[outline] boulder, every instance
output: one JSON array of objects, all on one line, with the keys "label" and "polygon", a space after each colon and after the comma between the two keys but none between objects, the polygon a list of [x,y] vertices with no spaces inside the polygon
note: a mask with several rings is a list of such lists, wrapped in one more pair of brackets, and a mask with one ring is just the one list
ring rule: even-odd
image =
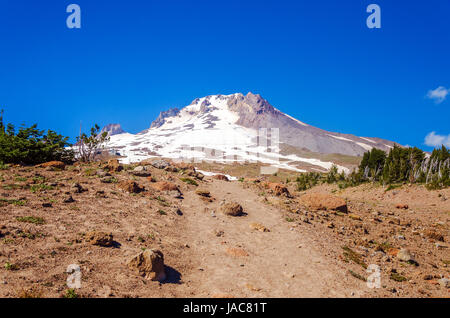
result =
[{"label": "boulder", "polygon": [[205,197],[210,197],[210,192],[206,190],[201,189],[197,189],[195,192],[197,195]]},{"label": "boulder", "polygon": [[397,258],[401,261],[406,262],[415,262],[415,260],[408,249],[402,248],[397,254]]},{"label": "boulder", "polygon": [[75,193],[81,193],[87,191],[86,189],[82,187],[79,183],[76,183],[72,185],[72,191]]},{"label": "boulder", "polygon": [[187,175],[195,178],[199,180],[203,180],[204,179],[204,175],[194,170],[190,170],[186,172]]},{"label": "boulder", "polygon": [[121,165],[117,159],[110,159],[104,167],[104,169],[108,170],[110,172],[119,172],[123,170],[123,166]]},{"label": "boulder", "polygon": [[178,168],[174,166],[171,165],[163,169],[166,171],[169,172],[174,172],[174,173],[178,172]]},{"label": "boulder", "polygon": [[131,180],[127,180],[120,182],[118,185],[119,188],[127,192],[132,193],[139,193],[145,190],[144,189],[144,188],[139,186],[137,183]]},{"label": "boulder", "polygon": [[243,209],[241,205],[235,202],[230,202],[222,205],[221,208],[222,212],[226,215],[233,216],[239,216],[243,213]]},{"label": "boulder", "polygon": [[220,174],[216,174],[218,175],[214,175],[213,178],[219,180],[225,181],[229,181],[229,180],[227,176]]},{"label": "boulder", "polygon": [[140,177],[149,177],[151,176],[151,172],[147,170],[148,169],[144,166],[139,166],[135,168],[131,171],[131,173],[132,175]]},{"label": "boulder", "polygon": [[93,231],[86,234],[85,238],[90,244],[105,247],[109,247],[113,245],[113,237],[111,233],[108,234],[108,233],[96,231]]},{"label": "boulder", "polygon": [[286,186],[283,185],[279,183],[274,183],[268,182],[264,184],[265,187],[269,189],[277,196],[285,195],[286,196],[290,196],[290,194]]},{"label": "boulder", "polygon": [[409,208],[410,207],[406,204],[397,204],[396,207],[398,209],[405,209],[405,210]]},{"label": "boulder", "polygon": [[55,169],[60,170],[64,170],[65,168],[65,163],[64,163],[60,161],[51,161],[49,162],[44,163],[38,166],[41,166],[39,167],[50,169],[48,170],[53,170]]},{"label": "boulder", "polygon": [[313,210],[317,210],[336,211],[347,213],[347,205],[345,200],[339,197],[332,195],[324,193],[310,193],[303,195],[300,199],[300,203],[304,205]]},{"label": "boulder", "polygon": [[163,281],[166,277],[164,265],[164,257],[162,252],[156,249],[149,249],[140,253],[132,258],[128,263],[128,267],[136,272],[137,274],[153,281]]},{"label": "boulder", "polygon": [[151,163],[152,166],[158,169],[163,169],[167,168],[170,164],[170,163],[164,160],[156,160]]}]

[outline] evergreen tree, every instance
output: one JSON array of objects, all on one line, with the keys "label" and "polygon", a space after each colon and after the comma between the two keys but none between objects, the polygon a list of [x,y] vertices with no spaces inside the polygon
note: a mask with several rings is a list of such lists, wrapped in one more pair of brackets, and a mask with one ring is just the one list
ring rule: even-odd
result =
[{"label": "evergreen tree", "polygon": [[3,120],[3,111],[0,111],[0,162],[6,163],[37,164],[54,160],[67,162],[73,160],[73,153],[65,147],[71,146],[68,142],[68,138],[58,134],[55,131],[48,130],[46,134],[45,131],[37,129],[37,124],[30,127],[21,126],[16,134],[16,128],[10,123],[6,125],[6,130]]}]

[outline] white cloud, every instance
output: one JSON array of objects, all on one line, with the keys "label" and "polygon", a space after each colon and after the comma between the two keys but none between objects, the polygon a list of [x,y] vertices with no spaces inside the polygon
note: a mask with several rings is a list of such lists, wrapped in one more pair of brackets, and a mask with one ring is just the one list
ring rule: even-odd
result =
[{"label": "white cloud", "polygon": [[448,89],[442,86],[439,86],[439,87],[433,90],[429,90],[426,97],[433,100],[437,104],[442,103],[446,98],[449,93],[450,95],[450,88]]},{"label": "white cloud", "polygon": [[430,133],[425,137],[425,143],[427,146],[434,147],[441,147],[441,145],[443,145],[447,147],[450,147],[450,134],[448,135],[440,135],[436,134],[434,131]]}]

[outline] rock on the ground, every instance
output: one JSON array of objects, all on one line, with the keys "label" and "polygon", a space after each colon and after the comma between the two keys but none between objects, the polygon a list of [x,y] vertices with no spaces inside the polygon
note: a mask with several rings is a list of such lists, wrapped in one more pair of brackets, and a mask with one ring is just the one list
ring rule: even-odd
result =
[{"label": "rock on the ground", "polygon": [[450,288],[450,280],[446,278],[440,278],[438,282],[440,285],[441,286],[445,288]]},{"label": "rock on the ground", "polygon": [[51,162],[47,162],[40,165],[40,167],[45,168],[47,168],[51,170],[55,169],[64,170],[65,168],[65,163],[64,163],[60,161],[49,161]]},{"label": "rock on the ground", "polygon": [[199,180],[203,180],[204,179],[204,175],[199,172],[195,171],[195,169],[191,170],[190,170],[186,172],[187,175],[191,177],[193,177]]},{"label": "rock on the ground", "polygon": [[86,234],[85,238],[90,244],[105,247],[109,247],[113,245],[113,236],[111,233],[107,233],[98,231],[93,231]]},{"label": "rock on the ground", "polygon": [[140,177],[149,177],[151,176],[151,172],[144,166],[138,166],[132,170],[131,173],[132,175]]},{"label": "rock on the ground", "polygon": [[352,218],[350,219],[361,221],[362,219],[359,215],[353,214],[349,214],[349,216],[348,214],[349,218]]},{"label": "rock on the ground", "polygon": [[206,190],[202,189],[197,189],[195,192],[197,195],[205,197],[210,197],[210,192]]},{"label": "rock on the ground", "polygon": [[135,182],[131,180],[127,180],[120,182],[118,185],[119,188],[127,192],[132,193],[139,193],[143,191],[144,189]]},{"label": "rock on the ground", "polygon": [[222,205],[221,208],[222,212],[226,215],[233,216],[238,216],[242,214],[243,213],[243,209],[241,205],[235,202],[230,202]]},{"label": "rock on the ground", "polygon": [[447,245],[439,243],[440,242],[436,242],[435,245],[436,248],[441,250],[443,249],[447,249],[448,247]]},{"label": "rock on the ground", "polygon": [[137,274],[153,281],[162,281],[166,279],[166,275],[164,265],[164,258],[163,254],[160,250],[154,249],[149,249],[140,253],[132,258],[128,263],[128,267],[137,272]]},{"label": "rock on the ground", "polygon": [[334,195],[323,193],[310,193],[304,195],[300,197],[300,202],[305,205],[309,208],[313,210],[327,210],[338,211],[342,212],[347,213],[347,205],[345,200],[341,198]]},{"label": "rock on the ground", "polygon": [[408,249],[403,248],[397,253],[397,257],[400,261],[409,262],[415,262],[415,260],[411,253]]},{"label": "rock on the ground", "polygon": [[213,178],[219,180],[225,181],[229,181],[229,180],[227,176],[220,174],[216,174],[218,175],[214,175]]},{"label": "rock on the ground", "polygon": [[72,196],[69,195],[66,199],[63,200],[63,203],[71,203],[75,202],[75,201]]},{"label": "rock on the ground", "polygon": [[76,183],[72,185],[72,191],[75,193],[81,193],[87,191],[86,189],[82,187],[79,183]]},{"label": "rock on the ground", "polygon": [[270,232],[270,230],[261,224],[259,223],[251,223],[250,226],[251,229],[254,230],[262,232]]},{"label": "rock on the ground", "polygon": [[166,168],[170,165],[169,162],[168,162],[164,160],[156,160],[151,163],[152,166],[158,169],[164,169]]},{"label": "rock on the ground", "polygon": [[108,170],[110,172],[119,172],[123,170],[123,166],[121,165],[117,159],[110,159],[104,167],[104,169]]},{"label": "rock on the ground", "polygon": [[277,196],[285,195],[286,196],[290,196],[290,194],[286,186],[283,185],[279,183],[274,183],[268,182],[264,184],[265,187],[269,189]]},{"label": "rock on the ground", "polygon": [[151,187],[156,190],[162,192],[164,192],[169,195],[175,198],[179,198],[182,194],[177,185],[171,182],[167,181],[158,181],[160,182],[155,182],[151,184]]},{"label": "rock on the ground", "polygon": [[164,171],[171,172],[175,173],[178,172],[178,168],[172,165],[170,165],[164,169]]}]

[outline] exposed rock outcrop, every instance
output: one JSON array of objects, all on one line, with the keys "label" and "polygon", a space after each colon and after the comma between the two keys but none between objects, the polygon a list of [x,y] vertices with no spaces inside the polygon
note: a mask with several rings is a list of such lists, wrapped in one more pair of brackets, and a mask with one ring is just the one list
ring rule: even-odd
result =
[{"label": "exposed rock outcrop", "polygon": [[177,108],[173,108],[166,111],[161,112],[157,118],[151,123],[150,129],[153,128],[157,128],[161,126],[166,122],[166,118],[175,116],[181,111]]},{"label": "exposed rock outcrop", "polygon": [[107,132],[108,136],[111,136],[125,133],[126,131],[123,130],[120,124],[108,124],[107,126],[103,127],[100,133],[100,135],[104,133],[105,132]]}]

